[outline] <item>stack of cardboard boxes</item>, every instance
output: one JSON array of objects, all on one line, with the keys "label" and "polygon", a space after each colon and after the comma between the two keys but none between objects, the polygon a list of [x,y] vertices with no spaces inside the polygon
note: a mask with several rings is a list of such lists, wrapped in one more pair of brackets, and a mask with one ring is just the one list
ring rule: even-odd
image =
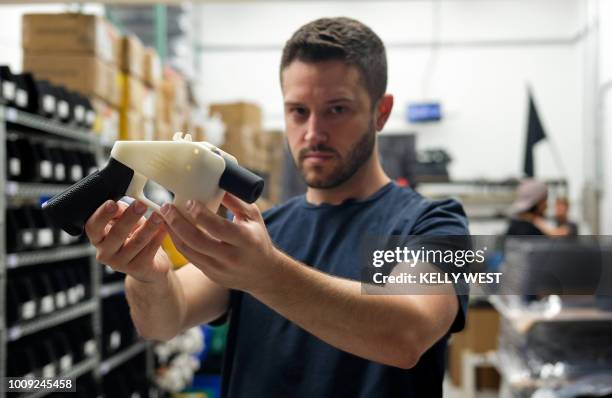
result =
[{"label": "stack of cardboard boxes", "polygon": [[28,14],[23,17],[22,32],[22,43],[24,51],[23,62],[23,70],[33,72],[37,78],[45,79],[89,97],[97,113],[106,117],[104,123],[98,123],[96,128],[98,132],[107,135],[110,140],[116,139],[118,116],[115,110],[121,105],[121,93],[117,84],[120,59],[120,34],[105,18],[93,15],[67,13],[65,14]]},{"label": "stack of cardboard boxes", "polygon": [[191,132],[190,126],[190,105],[187,82],[183,76],[169,68],[164,71],[164,78],[160,88],[160,100],[158,104],[158,109],[156,121],[157,126],[156,130],[158,139],[163,140],[167,140],[171,139],[173,134],[178,131],[185,132]]},{"label": "stack of cardboard boxes", "polygon": [[256,155],[254,157],[255,164],[253,170],[261,170],[262,173],[267,176],[266,186],[264,190],[264,199],[267,200],[269,205],[280,204],[282,197],[282,183],[283,165],[285,153],[285,146],[286,140],[284,132],[280,131],[260,131],[257,135]]},{"label": "stack of cardboard boxes", "polygon": [[[153,118],[155,114],[155,99],[156,93],[154,89],[155,80],[148,82],[148,88],[145,82],[145,53],[152,50],[146,50],[141,41],[135,35],[127,35],[121,39],[121,71],[118,83],[122,93],[122,99],[120,109],[120,140],[153,140]],[[147,76],[152,78],[150,69]]]},{"label": "stack of cardboard boxes", "polygon": [[245,166],[265,179],[265,187],[261,199],[257,202],[260,208],[265,209],[281,201],[281,184],[285,139],[283,133],[278,131],[264,131],[262,127],[262,111],[256,104],[241,102],[236,103],[214,104],[210,106],[210,115],[219,115],[226,127],[225,134],[225,141],[222,149],[236,157],[241,165]]}]

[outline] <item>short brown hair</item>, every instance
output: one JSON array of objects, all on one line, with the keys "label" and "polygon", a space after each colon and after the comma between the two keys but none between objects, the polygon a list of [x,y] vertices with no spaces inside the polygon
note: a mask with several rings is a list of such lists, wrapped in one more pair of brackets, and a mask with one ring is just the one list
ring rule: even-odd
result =
[{"label": "short brown hair", "polygon": [[286,43],[283,51],[280,70],[282,79],[282,71],[295,60],[311,63],[333,60],[340,60],[358,69],[364,82],[373,105],[385,94],[387,83],[387,65],[385,48],[381,39],[367,26],[356,20],[344,17],[336,18],[322,18],[309,23],[298,29]]}]

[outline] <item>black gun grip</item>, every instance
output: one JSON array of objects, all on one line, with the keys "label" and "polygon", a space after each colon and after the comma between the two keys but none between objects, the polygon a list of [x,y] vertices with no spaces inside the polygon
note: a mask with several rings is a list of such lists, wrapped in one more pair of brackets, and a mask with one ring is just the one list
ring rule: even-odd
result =
[{"label": "black gun grip", "polygon": [[108,199],[117,200],[124,196],[134,174],[133,170],[116,160],[111,158],[107,166],[83,179],[44,203],[42,207],[54,227],[61,228],[70,235],[77,236],[83,233],[85,223],[94,212]]}]

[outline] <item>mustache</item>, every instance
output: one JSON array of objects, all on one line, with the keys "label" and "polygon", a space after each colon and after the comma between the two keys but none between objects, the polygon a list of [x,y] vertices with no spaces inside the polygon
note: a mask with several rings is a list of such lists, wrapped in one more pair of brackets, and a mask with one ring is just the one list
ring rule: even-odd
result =
[{"label": "mustache", "polygon": [[339,155],[339,154],[334,148],[324,145],[318,145],[316,146],[310,147],[300,150],[299,155],[299,159],[302,160],[311,153],[316,152],[326,152],[331,153],[335,155]]}]

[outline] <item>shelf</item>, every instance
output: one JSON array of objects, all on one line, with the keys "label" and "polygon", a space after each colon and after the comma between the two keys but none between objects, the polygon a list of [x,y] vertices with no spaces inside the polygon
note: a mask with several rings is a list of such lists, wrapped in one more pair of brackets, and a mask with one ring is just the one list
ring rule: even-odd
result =
[{"label": "shelf", "polygon": [[53,196],[62,192],[69,188],[69,185],[50,184],[34,183],[25,183],[13,181],[7,181],[5,185],[5,193],[7,197],[16,198],[37,198],[43,196]]},{"label": "shelf", "polygon": [[89,301],[78,304],[65,310],[55,312],[55,313],[30,321],[26,322],[10,327],[7,331],[7,341],[14,341],[19,339],[24,336],[38,332],[69,321],[90,313],[94,312],[98,306],[98,304],[95,300],[91,299]]},{"label": "shelf", "polygon": [[99,138],[93,133],[83,128],[62,124],[37,115],[27,113],[13,108],[7,107],[5,110],[5,120],[14,124],[34,129],[59,136],[76,140],[92,143],[99,143]]},{"label": "shelf", "polygon": [[489,300],[503,317],[509,320],[511,325],[520,333],[527,333],[535,324],[543,322],[583,322],[612,321],[612,311],[608,311],[593,307],[574,307],[552,306],[544,310],[532,310],[519,306],[514,306],[510,305],[498,296],[490,296]]},{"label": "shelf", "polygon": [[[84,374],[89,372],[95,369],[97,362],[97,358],[91,358],[81,362],[72,368],[67,372],[61,374],[56,378],[68,378],[73,379],[73,383],[76,382],[76,379]],[[27,393],[20,396],[20,398],[38,398],[43,397],[53,392],[52,391],[44,390],[40,390],[32,393]]]},{"label": "shelf", "polygon": [[100,365],[100,371],[101,375],[105,375],[118,366],[124,363],[137,355],[145,350],[149,344],[148,342],[144,341],[139,341],[128,348],[123,350],[120,352],[103,361]]},{"label": "shelf", "polygon": [[100,294],[101,298],[105,298],[122,292],[124,291],[124,281],[116,281],[118,282],[114,282],[106,284],[101,285],[100,290]]},{"label": "shelf", "polygon": [[20,253],[6,254],[6,266],[8,269],[31,265],[73,259],[93,255],[95,252],[95,248],[88,243],[72,246],[64,246],[51,249]]}]

